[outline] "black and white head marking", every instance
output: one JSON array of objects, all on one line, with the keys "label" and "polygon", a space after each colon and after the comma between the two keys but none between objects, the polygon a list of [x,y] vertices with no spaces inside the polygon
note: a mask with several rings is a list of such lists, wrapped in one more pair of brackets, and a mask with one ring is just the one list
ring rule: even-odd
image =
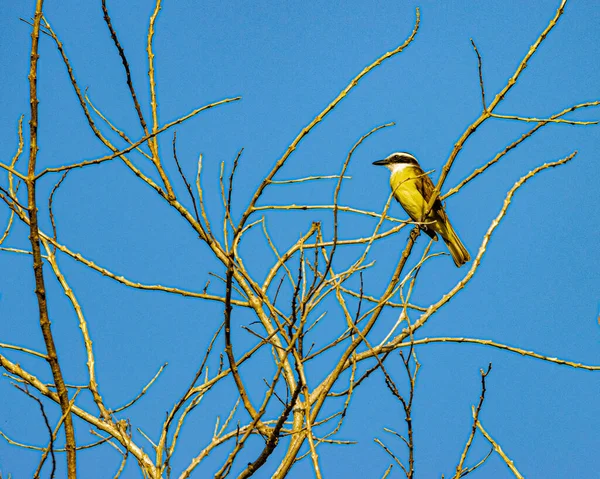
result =
[{"label": "black and white head marking", "polygon": [[393,164],[405,164],[410,165],[419,166],[417,159],[411,154],[406,152],[395,152],[388,156],[384,161],[388,164],[392,165]]},{"label": "black and white head marking", "polygon": [[415,167],[420,167],[415,157],[409,153],[405,152],[395,152],[390,155],[386,158],[382,160],[377,161],[373,163],[374,165],[383,166],[389,169],[392,173],[403,170],[405,168],[414,166]]}]

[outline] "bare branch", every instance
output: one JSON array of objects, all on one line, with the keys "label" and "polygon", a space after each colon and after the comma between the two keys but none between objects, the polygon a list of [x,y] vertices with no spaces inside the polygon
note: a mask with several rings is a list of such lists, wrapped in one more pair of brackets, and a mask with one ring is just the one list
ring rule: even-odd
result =
[{"label": "bare branch", "polygon": [[544,119],[532,117],[525,117],[513,115],[504,115],[492,113],[490,117],[501,119],[514,120],[523,122],[548,123],[560,123],[572,125],[597,125],[600,121],[581,121],[567,120],[560,118],[550,118]]},{"label": "bare branch", "polygon": [[30,91],[30,135],[29,142],[30,150],[26,181],[27,189],[30,233],[29,237],[32,249],[33,261],[33,269],[35,280],[35,291],[38,303],[39,321],[48,356],[48,360],[52,373],[61,409],[65,417],[64,425],[65,429],[67,456],[67,473],[69,479],[76,479],[76,444],[72,419],[69,413],[69,399],[58,358],[49,320],[40,243],[40,235],[38,223],[36,192],[36,164],[38,149],[38,110],[37,83],[38,47],[43,4],[43,0],[37,0],[34,18],[34,24],[31,36],[32,40],[30,59],[29,81]]},{"label": "bare branch", "polygon": [[374,441],[383,448],[388,455],[399,465],[407,476],[408,476],[408,472],[406,468],[403,464],[386,445],[377,438],[375,438]]},{"label": "bare branch", "polygon": [[263,181],[256,191],[250,202],[249,206],[243,214],[237,229],[236,234],[241,230],[251,214],[253,213],[255,206],[265,189],[306,135],[308,135],[316,125],[322,121],[348,94],[359,82],[367,74],[379,66],[385,61],[401,52],[412,43],[418,31],[420,20],[420,12],[417,7],[415,25],[412,32],[403,44],[391,51],[384,54],[360,72],[325,109],[310,122],[299,134],[290,145],[282,157],[278,160],[273,168]]},{"label": "bare branch", "polygon": [[464,476],[466,471],[463,466],[466,459],[477,429],[479,415],[485,399],[486,387],[486,377],[491,372],[492,366],[492,362],[488,366],[487,371],[480,370],[481,378],[481,393],[478,405],[474,410],[473,417],[473,423],[471,431],[456,469],[454,479],[459,479]]},{"label": "bare branch", "polygon": [[[516,468],[513,461],[509,459],[500,446],[488,433],[483,427],[480,421],[477,419],[476,421],[477,427],[490,443],[494,448],[494,449],[500,456],[506,464],[517,479],[523,479],[523,477]],[[473,414],[475,418],[475,409],[473,406]]]},{"label": "bare branch", "polygon": [[[448,337],[442,337],[438,338],[426,338],[409,342],[405,342],[397,345],[397,347],[409,347],[412,345],[418,345],[438,343],[464,343],[477,344],[496,348],[519,354],[526,357],[529,357],[556,364],[568,366],[577,369],[582,369],[592,371],[600,371],[600,366],[587,365],[540,354],[535,352],[503,344],[490,340],[472,338]],[[387,351],[388,347],[382,348]]]},{"label": "bare branch", "polygon": [[[299,183],[318,180],[327,179],[339,179],[341,175],[328,175],[322,176],[316,175],[318,176],[312,176],[301,178],[285,180],[278,180],[280,181],[274,180],[269,183],[275,185],[282,185]],[[343,179],[351,179],[351,176],[342,176]]]},{"label": "bare branch", "polygon": [[[63,414],[60,419],[55,428],[51,433],[50,441],[43,453],[38,466],[34,474],[33,479],[38,479],[42,468],[47,458],[49,452],[52,454],[53,472],[50,477],[53,477],[55,468],[54,452],[60,452],[63,450],[56,450],[54,447],[54,442],[66,416]],[[68,415],[81,389],[78,389],[73,396],[70,401],[70,407],[67,413]],[[90,446],[78,446],[76,450],[81,450],[85,448],[89,448]],[[92,447],[100,443],[96,443],[90,447]]]},{"label": "bare branch", "polygon": [[[215,107],[225,104],[240,100],[242,97],[236,97],[232,98],[227,98],[196,109],[186,115],[166,124],[155,132],[151,133],[136,141],[126,148],[115,152],[106,156],[91,160],[82,161],[78,163],[60,167],[48,168],[37,174],[36,178],[40,178],[49,173],[61,172],[72,169],[86,167],[86,166],[99,164],[122,156],[144,143],[176,125],[184,122],[202,112]],[[148,179],[147,183],[152,180]]]},{"label": "bare branch", "polygon": [[148,390],[158,378],[169,363],[164,363],[159,369],[153,378],[144,386],[139,394],[133,399],[124,405],[112,411],[113,415],[130,407],[134,404],[145,395]]},{"label": "bare branch", "polygon": [[515,193],[522,186],[530,179],[542,171],[551,168],[562,165],[572,160],[576,156],[577,150],[568,156],[560,160],[544,164],[534,169],[524,176],[514,184],[507,194],[500,212],[497,217],[493,220],[488,230],[485,234],[477,255],[473,261],[471,268],[460,282],[450,291],[446,294],[436,303],[430,306],[427,310],[411,328],[409,331],[404,331],[397,339],[392,341],[392,343],[397,343],[399,338],[405,339],[409,335],[424,325],[429,318],[444,305],[452,299],[470,280],[479,266],[488,246],[491,236],[504,217]]},{"label": "bare branch", "polygon": [[102,0],[102,8],[104,16],[103,17],[109,29],[111,37],[119,53],[126,75],[126,81],[141,125],[145,134],[148,135],[148,129],[139,104],[131,78],[131,75],[128,61],[125,54],[124,50],[121,46],[116,33],[113,27],[106,5],[106,0]]},{"label": "bare branch", "polygon": [[481,56],[473,39],[471,37],[470,41],[476,54],[478,62],[478,69],[479,79],[481,94],[481,98],[483,110],[485,113],[487,110],[485,95],[485,91],[482,70],[482,61]]},{"label": "bare branch", "polygon": [[533,128],[519,137],[519,138],[510,144],[499,153],[495,155],[493,159],[481,167],[473,171],[468,177],[463,180],[456,186],[451,189],[445,194],[441,196],[442,200],[447,198],[455,194],[459,191],[468,183],[484,172],[490,167],[497,162],[509,152],[531,136],[541,128],[549,124],[552,120],[560,118],[569,113],[576,110],[585,108],[594,107],[600,105],[600,101],[593,101],[574,105],[551,116],[548,120],[544,120],[539,123]]},{"label": "bare branch", "polygon": [[8,344],[4,343],[0,343],[0,348],[10,349],[23,352],[35,356],[39,357],[43,359],[48,359],[47,355],[27,348]]},{"label": "bare branch", "polygon": [[180,175],[185,185],[192,202],[192,204],[197,222],[200,224],[201,223],[196,203],[196,199],[193,194],[191,187],[184,174],[178,160],[176,148],[176,141],[177,135],[176,130],[173,135],[172,147],[173,149],[173,157],[177,167]]},{"label": "bare branch", "polygon": [[35,396],[29,392],[26,385],[24,389],[15,384],[15,387],[21,391],[35,401],[36,401],[39,407],[46,427],[49,433],[50,440],[49,444],[48,449],[50,453],[52,462],[52,468],[50,476],[52,478],[54,477],[56,469],[56,460],[54,450],[54,434],[45,411],[43,404],[40,399]]},{"label": "bare branch", "polygon": [[506,95],[513,87],[526,67],[528,62],[538,49],[549,33],[556,25],[563,12],[567,0],[562,1],[555,15],[548,25],[542,32],[536,41],[530,48],[528,52],[520,63],[513,75],[502,89],[494,98],[487,109],[469,126],[461,136],[455,145],[446,163],[442,169],[439,179],[427,205],[426,211],[429,212],[440,195],[441,189],[454,162],[459,153],[468,139],[486,120],[490,118],[496,107],[502,102]]},{"label": "bare branch", "polygon": [[107,421],[110,420],[110,414],[105,406],[102,398],[99,392],[95,372],[95,360],[92,347],[92,342],[87,324],[81,308],[73,292],[59,268],[55,255],[50,248],[47,242],[42,237],[42,242],[47,254],[47,258],[56,277],[73,307],[78,319],[83,338],[87,356],[87,364],[89,380],[89,388],[92,393],[95,402],[103,419]]}]

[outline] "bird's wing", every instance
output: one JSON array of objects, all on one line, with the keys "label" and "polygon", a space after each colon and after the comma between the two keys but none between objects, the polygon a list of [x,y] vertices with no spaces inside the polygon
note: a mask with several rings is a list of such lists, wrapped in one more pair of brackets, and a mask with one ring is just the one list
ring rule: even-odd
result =
[{"label": "bird's wing", "polygon": [[[435,189],[433,182],[427,174],[424,173],[416,179],[415,183],[418,190],[421,194],[427,203],[428,203]],[[442,204],[438,196],[433,205],[432,209],[444,222],[446,219],[446,215]]]}]

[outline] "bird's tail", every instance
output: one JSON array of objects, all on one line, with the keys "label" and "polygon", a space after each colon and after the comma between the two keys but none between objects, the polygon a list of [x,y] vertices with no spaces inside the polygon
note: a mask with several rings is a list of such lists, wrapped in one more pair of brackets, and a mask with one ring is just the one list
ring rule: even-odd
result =
[{"label": "bird's tail", "polygon": [[470,255],[447,219],[443,224],[440,233],[451,254],[456,266],[459,267],[466,263],[470,260]]}]

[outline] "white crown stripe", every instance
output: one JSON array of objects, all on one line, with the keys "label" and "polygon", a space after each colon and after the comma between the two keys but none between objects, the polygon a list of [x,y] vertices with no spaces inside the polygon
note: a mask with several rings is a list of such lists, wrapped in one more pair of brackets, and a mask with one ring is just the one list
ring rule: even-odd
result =
[{"label": "white crown stripe", "polygon": [[414,156],[409,153],[405,152],[394,152],[385,159],[389,161],[390,162],[396,163],[415,162],[417,165],[418,163],[417,159]]}]

